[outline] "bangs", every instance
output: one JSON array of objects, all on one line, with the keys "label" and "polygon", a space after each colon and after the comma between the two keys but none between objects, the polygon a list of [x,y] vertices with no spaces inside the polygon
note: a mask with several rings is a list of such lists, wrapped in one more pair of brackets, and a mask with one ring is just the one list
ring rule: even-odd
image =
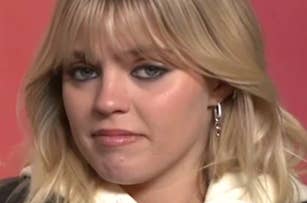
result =
[{"label": "bangs", "polygon": [[268,79],[262,77],[264,71],[257,59],[259,50],[256,46],[255,50],[248,42],[252,42],[257,37],[246,31],[245,23],[241,21],[241,15],[236,15],[237,8],[240,1],[198,1],[174,0],[61,0],[56,10],[54,23],[52,24],[47,42],[47,50],[52,50],[42,56],[48,58],[49,63],[48,69],[58,69],[68,66],[79,54],[85,62],[97,64],[99,58],[106,53],[112,56],[118,54],[125,58],[123,53],[132,51],[143,58],[157,60],[175,68],[191,69],[207,78],[213,78],[225,81],[235,87],[248,86],[260,86]]},{"label": "bangs", "polygon": [[147,59],[158,58],[167,63],[178,66],[179,53],[178,48],[171,42],[175,39],[169,36],[166,29],[161,22],[159,15],[155,15],[157,9],[153,4],[146,1],[130,0],[103,0],[105,1],[97,0],[88,1],[86,2],[77,0],[72,2],[62,23],[62,28],[59,34],[58,41],[57,60],[61,62],[62,66],[69,64],[78,54],[82,53],[82,57],[86,61],[97,62],[100,54],[109,53],[123,54],[131,51],[139,56]]}]

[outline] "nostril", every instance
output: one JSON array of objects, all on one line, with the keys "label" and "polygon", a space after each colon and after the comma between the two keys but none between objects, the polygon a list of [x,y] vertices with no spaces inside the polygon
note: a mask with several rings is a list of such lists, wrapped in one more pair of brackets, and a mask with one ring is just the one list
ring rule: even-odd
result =
[{"label": "nostril", "polygon": [[94,103],[94,111],[101,115],[107,116],[112,114],[119,113],[124,113],[128,112],[130,107],[130,103],[129,99],[124,93],[119,94],[114,92],[107,95],[108,94],[102,94],[97,97]]}]

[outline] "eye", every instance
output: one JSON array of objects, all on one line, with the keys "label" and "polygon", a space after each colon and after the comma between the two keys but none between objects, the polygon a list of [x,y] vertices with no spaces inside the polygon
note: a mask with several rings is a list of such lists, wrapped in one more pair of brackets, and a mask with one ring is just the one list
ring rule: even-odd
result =
[{"label": "eye", "polygon": [[96,69],[96,68],[88,66],[89,65],[83,65],[79,64],[71,68],[68,72],[70,77],[75,80],[78,81],[85,81],[93,79],[99,76],[99,72]]},{"label": "eye", "polygon": [[135,77],[136,78],[144,80],[150,80],[157,79],[169,71],[169,70],[161,65],[149,64],[138,65],[132,72],[131,75]]}]

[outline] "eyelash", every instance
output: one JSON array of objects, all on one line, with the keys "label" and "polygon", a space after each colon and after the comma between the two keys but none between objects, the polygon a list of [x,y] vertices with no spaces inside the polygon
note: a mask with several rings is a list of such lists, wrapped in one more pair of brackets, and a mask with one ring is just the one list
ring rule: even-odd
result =
[{"label": "eyelash", "polygon": [[[148,64],[144,64],[136,66],[131,73],[132,76],[138,79],[143,80],[153,80],[158,79],[168,72],[170,70],[165,67],[159,64],[159,65],[147,63]],[[150,71],[154,71],[154,73],[149,73],[151,72]],[[147,74],[147,76],[144,76],[144,74]],[[139,76],[142,74],[143,74],[143,76]],[[149,74],[154,74],[150,76]],[[149,72],[145,72],[148,71],[149,71]]]},{"label": "eyelash", "polygon": [[[68,71],[68,75],[73,79],[77,81],[82,82],[96,78],[100,75],[100,71],[99,71],[94,67],[88,66],[90,65],[82,64],[77,64],[79,65],[75,65],[70,69]],[[89,75],[85,76],[80,75],[86,73],[84,74],[91,74]]]},{"label": "eyelash", "polygon": [[[132,72],[130,73],[134,78],[145,81],[155,80],[160,78],[161,77],[169,71],[169,69],[168,69],[162,65],[158,64],[144,63],[133,68]],[[69,70],[68,71],[69,76],[73,79],[79,82],[82,82],[97,78],[101,75],[101,71],[97,68],[86,64],[76,64],[78,65],[73,65],[71,69]],[[80,74],[86,74],[85,76]]]}]

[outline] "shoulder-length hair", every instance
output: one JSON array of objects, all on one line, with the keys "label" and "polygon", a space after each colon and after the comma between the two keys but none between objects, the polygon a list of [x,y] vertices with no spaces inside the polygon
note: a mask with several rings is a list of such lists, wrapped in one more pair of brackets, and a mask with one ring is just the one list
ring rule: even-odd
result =
[{"label": "shoulder-length hair", "polygon": [[[294,166],[298,163],[298,154],[307,149],[307,135],[299,123],[286,111],[279,104],[275,90],[265,68],[264,50],[258,25],[248,0],[78,0],[59,0],[48,32],[33,66],[28,72],[25,82],[25,104],[33,135],[33,151],[31,159],[31,166],[33,171],[31,188],[28,203],[41,203],[59,192],[67,202],[92,202],[92,196],[97,186],[95,174],[80,154],[72,139],[62,100],[61,71],[73,56],[77,44],[83,47],[86,58],[91,59],[102,44],[109,43],[112,49],[119,49],[128,41],[137,47],[140,53],[146,53],[139,45],[144,38],[150,46],[159,50],[162,59],[176,67],[193,69],[205,77],[219,80],[234,88],[233,98],[223,101],[224,115],[222,129],[222,136],[217,139],[212,130],[206,149],[207,153],[202,171],[209,176],[209,180],[217,180],[226,173],[239,172],[246,175],[247,179],[244,185],[246,191],[256,203],[258,194],[266,191],[255,189],[262,185],[256,178],[264,173],[272,178],[276,195],[276,202],[290,203],[297,202],[295,188],[292,178],[295,174]],[[167,52],[161,51],[167,48]]]}]

